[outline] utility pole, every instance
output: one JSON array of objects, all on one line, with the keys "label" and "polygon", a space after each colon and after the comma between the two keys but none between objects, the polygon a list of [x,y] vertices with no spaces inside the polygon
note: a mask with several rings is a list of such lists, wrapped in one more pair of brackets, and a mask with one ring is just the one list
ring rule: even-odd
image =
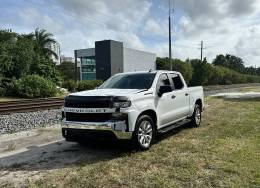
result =
[{"label": "utility pole", "polygon": [[201,63],[203,60],[203,48],[204,50],[203,45],[203,41],[201,41],[201,49],[200,47],[201,51]]},{"label": "utility pole", "polygon": [[172,61],[172,57],[171,42],[171,14],[173,9],[171,9],[171,0],[169,0],[169,62],[171,67],[171,71],[173,68]]}]

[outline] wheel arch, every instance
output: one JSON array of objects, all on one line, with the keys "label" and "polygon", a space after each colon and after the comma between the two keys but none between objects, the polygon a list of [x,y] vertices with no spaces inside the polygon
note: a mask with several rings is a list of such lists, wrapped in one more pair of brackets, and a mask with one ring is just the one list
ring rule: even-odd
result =
[{"label": "wheel arch", "polygon": [[143,115],[147,115],[152,118],[153,121],[156,129],[157,129],[157,115],[155,111],[151,109],[147,109],[149,110],[146,110],[140,113],[137,118],[136,120],[136,124],[138,119],[138,118],[142,116]]},{"label": "wheel arch", "polygon": [[197,103],[200,107],[201,111],[203,110],[203,104],[201,99],[197,99],[195,103],[195,106]]}]

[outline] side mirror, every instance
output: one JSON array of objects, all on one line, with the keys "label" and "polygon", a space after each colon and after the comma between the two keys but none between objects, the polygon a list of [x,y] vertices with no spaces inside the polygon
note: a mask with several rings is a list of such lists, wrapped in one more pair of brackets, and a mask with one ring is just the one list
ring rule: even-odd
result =
[{"label": "side mirror", "polygon": [[160,86],[158,94],[160,98],[164,93],[167,93],[172,92],[172,87],[170,85],[166,85],[164,86]]}]

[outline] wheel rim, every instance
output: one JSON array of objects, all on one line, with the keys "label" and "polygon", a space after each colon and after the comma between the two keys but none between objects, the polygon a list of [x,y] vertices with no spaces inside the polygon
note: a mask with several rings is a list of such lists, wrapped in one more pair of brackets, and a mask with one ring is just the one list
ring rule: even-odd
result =
[{"label": "wheel rim", "polygon": [[201,113],[199,108],[197,108],[195,114],[195,121],[197,125],[199,125],[201,121]]},{"label": "wheel rim", "polygon": [[152,139],[152,135],[153,133],[152,134],[153,129],[152,131],[152,126],[150,122],[148,121],[142,121],[139,127],[138,132],[138,140],[141,145],[146,148],[149,147]]}]

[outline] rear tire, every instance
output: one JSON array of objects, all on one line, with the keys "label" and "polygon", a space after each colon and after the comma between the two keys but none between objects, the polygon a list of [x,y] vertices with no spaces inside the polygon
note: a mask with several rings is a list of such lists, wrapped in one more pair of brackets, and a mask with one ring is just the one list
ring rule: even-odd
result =
[{"label": "rear tire", "polygon": [[154,123],[151,117],[146,115],[141,115],[137,120],[136,124],[135,129],[132,140],[137,148],[138,149],[143,150],[147,150],[151,147],[155,134],[155,128]]},{"label": "rear tire", "polygon": [[199,127],[201,123],[201,113],[202,111],[200,105],[196,104],[195,105],[193,114],[191,118],[191,126],[194,127]]}]

